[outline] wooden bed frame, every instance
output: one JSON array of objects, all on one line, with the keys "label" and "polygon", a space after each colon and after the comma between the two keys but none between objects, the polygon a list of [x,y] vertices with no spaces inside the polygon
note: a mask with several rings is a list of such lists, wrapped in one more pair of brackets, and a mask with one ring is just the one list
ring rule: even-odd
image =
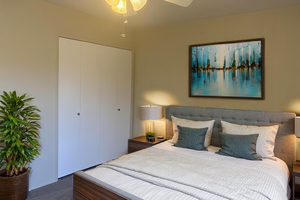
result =
[{"label": "wooden bed frame", "polygon": [[[212,145],[216,146],[220,146],[220,139],[218,134],[221,130],[221,120],[227,121],[232,123],[250,125],[265,126],[279,124],[279,129],[276,138],[275,151],[274,149],[275,156],[286,162],[290,170],[293,162],[296,160],[296,150],[294,130],[294,120],[296,115],[293,113],[275,112],[240,110],[216,108],[188,107],[190,106],[168,106],[166,109],[166,138],[171,139],[173,134],[172,129],[172,123],[171,116],[194,120],[205,121],[214,119],[215,121],[212,138]],[[117,200],[130,199],[123,196],[112,191],[109,188],[81,176],[81,172],[76,172],[73,176],[73,200],[86,200],[90,199],[95,200]]]},{"label": "wooden bed frame", "polygon": [[122,197],[109,190],[82,177],[75,173],[73,176],[73,200],[120,200],[124,200],[126,199]]}]

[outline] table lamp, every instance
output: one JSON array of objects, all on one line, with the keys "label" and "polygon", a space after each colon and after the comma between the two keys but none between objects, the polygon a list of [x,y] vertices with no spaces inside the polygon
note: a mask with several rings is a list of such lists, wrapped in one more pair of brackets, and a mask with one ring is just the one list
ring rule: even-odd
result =
[{"label": "table lamp", "polygon": [[[151,132],[151,133],[155,134],[154,131],[154,121],[152,120],[161,119],[162,117],[162,108],[161,106],[153,105],[143,105],[145,106],[140,106],[140,119],[146,120],[145,123],[145,129],[146,135]],[[154,138],[154,135],[153,136]]]}]

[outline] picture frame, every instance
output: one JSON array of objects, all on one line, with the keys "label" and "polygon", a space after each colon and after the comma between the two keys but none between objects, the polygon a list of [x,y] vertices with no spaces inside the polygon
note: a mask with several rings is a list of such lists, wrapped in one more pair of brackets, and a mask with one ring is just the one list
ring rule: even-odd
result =
[{"label": "picture frame", "polygon": [[260,38],[256,39],[253,39],[234,41],[211,43],[205,44],[189,45],[189,97],[206,97],[229,98],[258,99],[264,99],[264,50],[265,42],[264,38]]}]

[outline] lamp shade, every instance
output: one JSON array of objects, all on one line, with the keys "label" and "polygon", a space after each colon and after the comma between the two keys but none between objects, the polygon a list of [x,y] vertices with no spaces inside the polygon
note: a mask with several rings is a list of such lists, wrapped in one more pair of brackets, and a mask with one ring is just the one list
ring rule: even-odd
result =
[{"label": "lamp shade", "polygon": [[117,6],[118,5],[120,0],[106,0],[107,3],[111,6]]},{"label": "lamp shade", "polygon": [[113,10],[118,13],[123,14],[127,13],[126,4],[126,0],[120,0],[117,6],[112,6],[112,10]]},{"label": "lamp shade", "polygon": [[151,105],[146,105],[144,106],[140,106],[140,119],[149,120],[161,119],[162,117],[162,108],[161,106]]},{"label": "lamp shade", "polygon": [[138,11],[139,10],[146,4],[147,0],[130,0],[135,11]]},{"label": "lamp shade", "polygon": [[298,115],[295,119],[295,133],[296,137],[298,137],[299,139],[300,135],[300,118]]}]

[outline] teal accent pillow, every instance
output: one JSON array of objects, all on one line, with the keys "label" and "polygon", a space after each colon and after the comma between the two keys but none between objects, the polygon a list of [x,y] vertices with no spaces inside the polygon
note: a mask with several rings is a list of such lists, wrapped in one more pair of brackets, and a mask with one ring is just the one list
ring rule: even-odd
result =
[{"label": "teal accent pillow", "polygon": [[219,133],[221,140],[221,145],[222,143],[221,149],[217,152],[216,153],[221,155],[230,156],[238,158],[242,158],[250,160],[261,160],[257,154],[256,153],[256,142],[259,135],[260,134],[240,135],[235,135],[223,133]]},{"label": "teal accent pillow", "polygon": [[206,132],[207,134],[208,127],[204,128],[190,128],[178,126],[179,134],[178,140],[176,144],[174,144],[174,146],[179,147],[192,149],[197,150],[202,150],[207,151],[207,149],[204,145],[205,138]]}]

